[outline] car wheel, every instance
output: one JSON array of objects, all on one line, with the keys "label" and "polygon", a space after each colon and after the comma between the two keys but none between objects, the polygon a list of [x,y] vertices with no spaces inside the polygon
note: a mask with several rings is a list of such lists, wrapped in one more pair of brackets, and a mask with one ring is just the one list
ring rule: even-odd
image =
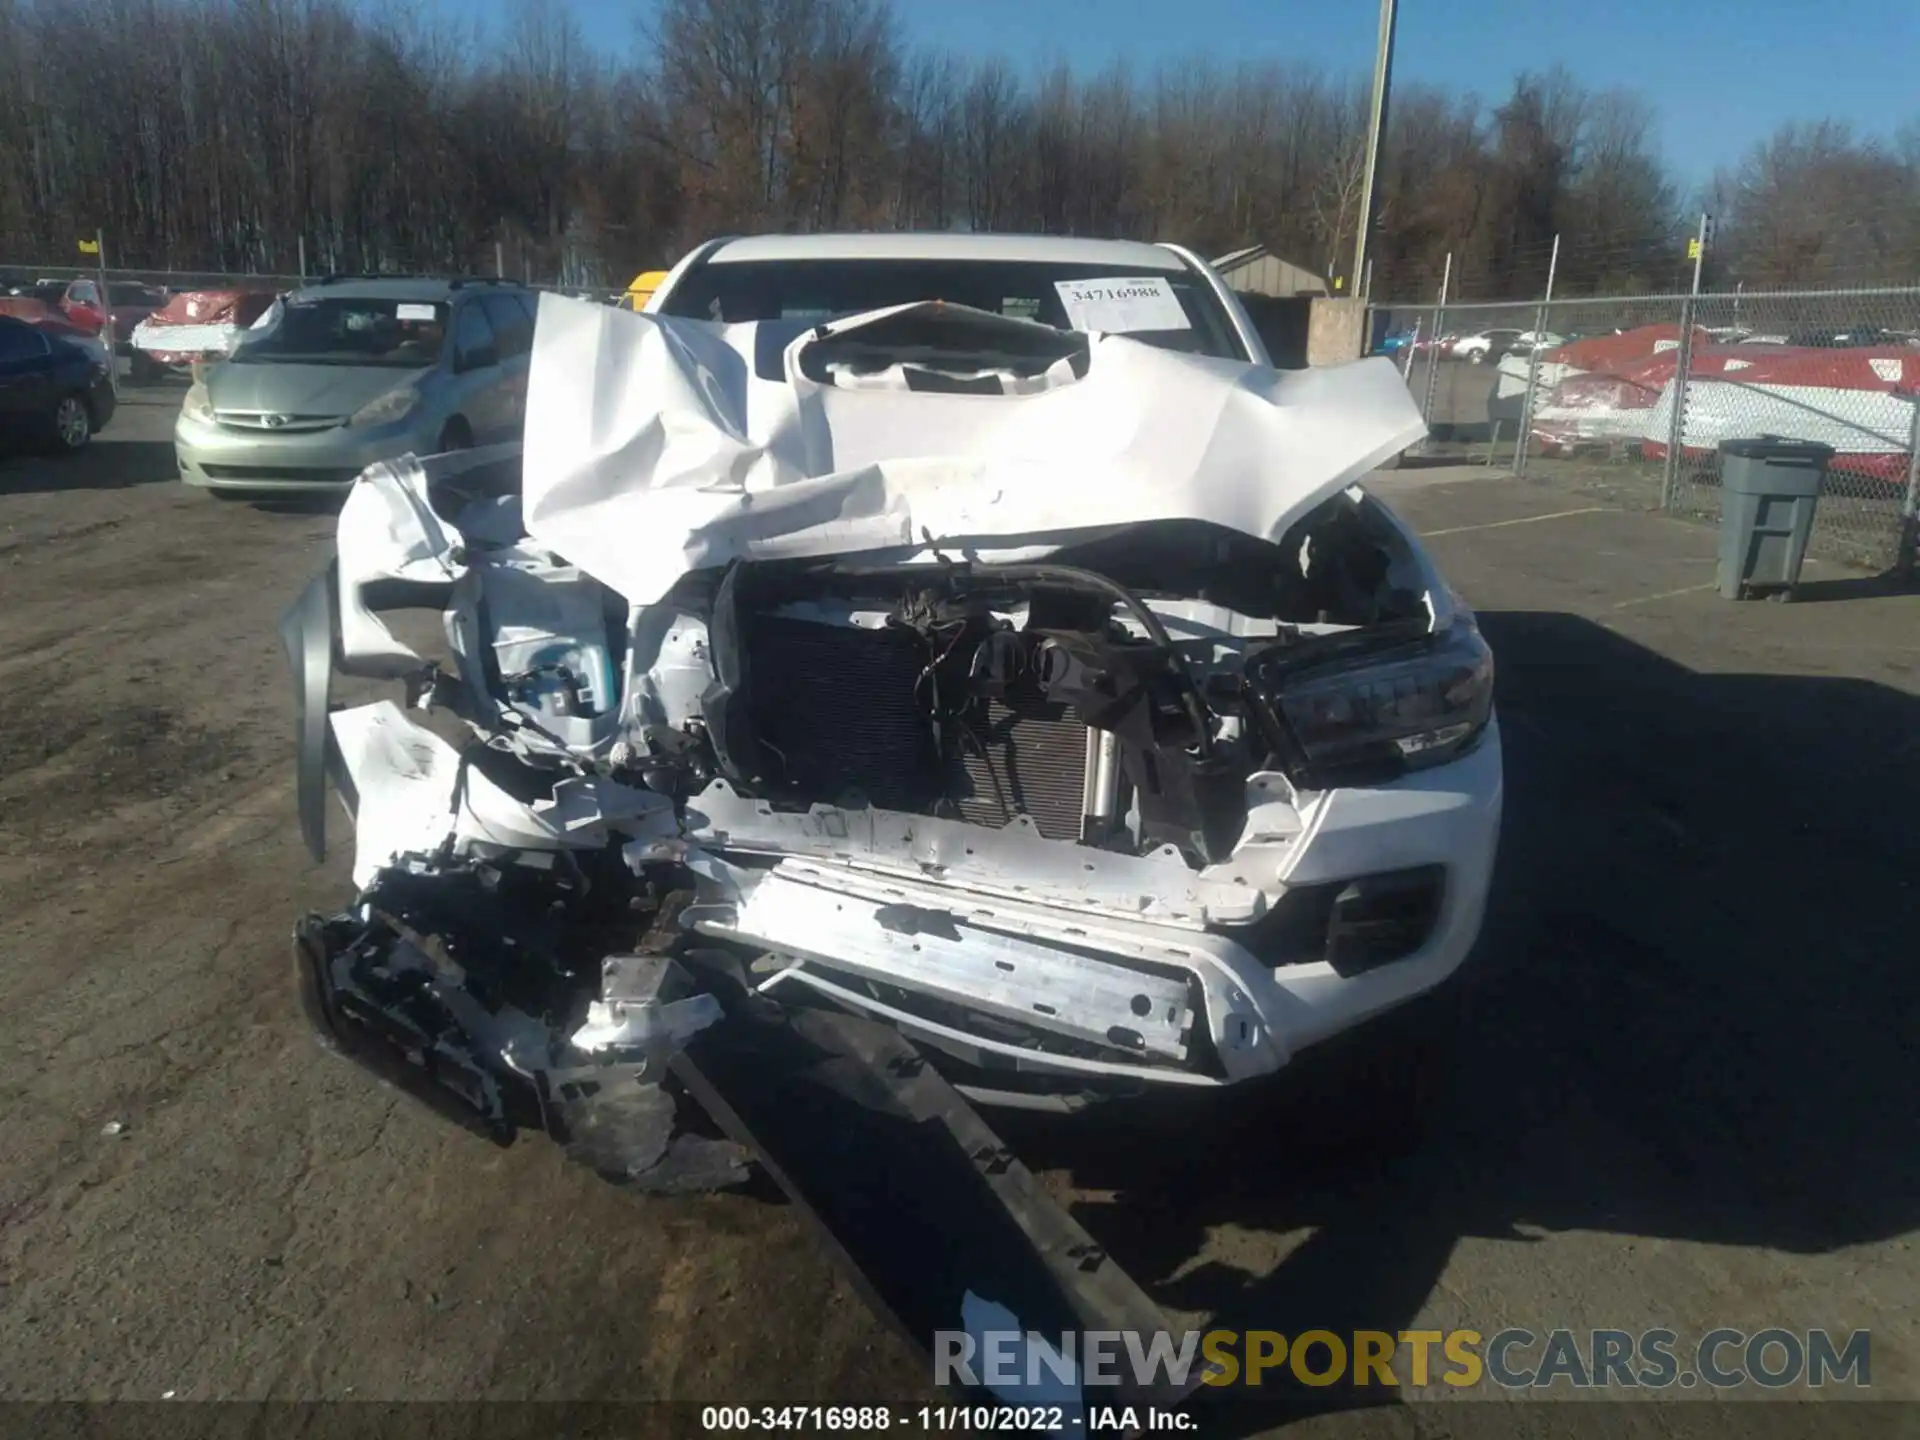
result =
[{"label": "car wheel", "polygon": [[473,444],[473,437],[470,427],[464,419],[457,417],[448,422],[441,433],[438,445],[438,453],[443,453],[471,448]]},{"label": "car wheel", "polygon": [[144,352],[136,350],[131,357],[130,366],[130,375],[133,380],[140,383],[150,383],[161,379],[166,369]]},{"label": "car wheel", "polygon": [[54,442],[61,451],[71,452],[83,448],[91,437],[93,427],[90,413],[84,399],[77,395],[66,395],[59,400],[53,413],[52,422]]}]

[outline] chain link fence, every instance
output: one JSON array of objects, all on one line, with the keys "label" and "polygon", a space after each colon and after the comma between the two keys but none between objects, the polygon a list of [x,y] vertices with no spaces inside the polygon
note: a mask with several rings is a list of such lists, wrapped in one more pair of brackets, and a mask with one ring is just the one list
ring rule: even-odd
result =
[{"label": "chain link fence", "polygon": [[1719,512],[1720,442],[1763,435],[1828,444],[1835,452],[1816,515],[1812,547],[1817,553],[1868,567],[1911,572],[1920,499],[1920,286],[1836,290],[1678,294],[1530,302],[1378,307],[1375,333],[1386,337],[1379,349],[1399,363],[1430,430],[1422,452],[1571,484],[1637,507],[1714,521]]},{"label": "chain link fence", "polygon": [[[38,264],[10,261],[0,249],[0,301],[31,295],[44,282],[66,285],[77,280],[106,284],[110,307],[131,306],[143,313],[155,297],[140,291],[189,292],[199,290],[271,291],[279,294],[321,280],[321,273],[308,274],[162,269],[115,266],[103,268],[83,263]],[[534,287],[612,304],[625,292],[621,286],[599,285],[533,275],[529,265],[525,282]],[[427,265],[416,269],[392,265],[381,274],[454,275],[446,268]],[[517,278],[510,263],[501,268],[508,278]],[[493,266],[469,273],[491,277]]]},{"label": "chain link fence", "polygon": [[0,255],[0,289],[46,281],[98,280],[103,274],[109,285],[136,285],[180,291],[203,289],[288,289],[303,283],[299,275],[132,269],[116,266],[105,269],[73,264],[43,265],[11,263]]},{"label": "chain link fence", "polygon": [[[84,255],[53,262],[32,260],[32,251],[14,249],[0,235],[0,292],[49,280],[106,279],[109,284],[142,285],[178,291],[201,289],[270,289],[282,291],[319,280],[331,272],[324,255],[302,254],[310,262],[303,268],[243,270],[154,268],[113,263],[104,268]],[[585,263],[569,252],[555,257],[509,243],[481,247],[475,264],[463,269],[432,258],[391,254],[369,269],[345,268],[340,273],[453,276],[502,276],[534,287],[590,295],[618,295],[630,277],[610,274],[603,265]]]}]

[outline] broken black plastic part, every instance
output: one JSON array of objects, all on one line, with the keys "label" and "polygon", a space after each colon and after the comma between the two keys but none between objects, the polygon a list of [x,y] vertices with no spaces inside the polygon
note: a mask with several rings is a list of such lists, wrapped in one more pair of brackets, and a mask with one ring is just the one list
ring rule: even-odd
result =
[{"label": "broken black plastic part", "polygon": [[1101,635],[1048,632],[1035,653],[1041,685],[1048,699],[1073,707],[1088,726],[1113,733],[1124,742],[1151,748],[1166,743],[1196,743],[1183,711],[1176,706],[1173,713],[1181,718],[1183,734],[1168,736],[1164,715],[1155,703],[1156,681],[1165,675],[1165,657],[1153,647],[1116,644]]},{"label": "broken black plastic part", "polygon": [[1247,811],[1246,788],[1243,770],[1222,757],[1198,757],[1176,748],[1151,749],[1123,744],[1120,758],[1139,807],[1141,839],[1146,848],[1171,843],[1191,861],[1209,865],[1230,855],[1244,827]]},{"label": "broken black plastic part", "polygon": [[[787,1010],[762,998],[694,1036],[670,1064],[695,1098],[732,1138],[749,1147],[782,1190],[814,1221],[864,1297],[910,1341],[932,1356],[938,1334],[963,1329],[963,1308],[970,1295],[1006,1308],[1024,1329],[1058,1342],[1063,1332],[1121,1331],[1144,1345],[1170,1324],[1144,1292],[1046,1192],[982,1118],[895,1030],[869,1020],[825,1010]],[[1139,1390],[1125,1383],[1088,1400],[1168,1404],[1176,1402],[1202,1378],[1196,1363],[1185,1387]]]},{"label": "broken black plastic part", "polygon": [[[1057,563],[1018,563],[996,564],[968,562],[943,566],[938,573],[947,593],[955,595],[1006,585],[1050,587],[1096,595],[1125,606],[1137,619],[1181,686],[1181,703],[1188,712],[1203,751],[1211,747],[1211,733],[1199,685],[1160,618],[1132,590],[1095,571]],[[927,566],[838,564],[829,567],[822,573],[844,580],[902,580],[925,584]]]},{"label": "broken black plastic part", "polygon": [[1427,943],[1438,921],[1445,893],[1445,867],[1436,864],[1360,877],[1339,888],[1331,910],[1326,941],[1326,959],[1337,974],[1349,977],[1410,956]]},{"label": "broken black plastic part", "polygon": [[[324,1043],[466,1128],[502,1146],[537,1125],[603,1176],[650,1190],[706,1189],[739,1183],[750,1151],[791,1199],[816,1221],[870,1303],[930,1355],[940,1333],[964,1328],[969,1296],[1006,1308],[1025,1330],[1057,1338],[1065,1332],[1122,1332],[1147,1345],[1169,1322],[1138,1286],[1045,1191],[980,1117],[896,1031],[873,1022],[824,1010],[786,1010],[763,997],[739,995],[721,1022],[697,1033],[668,1064],[670,1081],[704,1112],[690,1117],[684,1100],[639,1064],[552,1066],[527,1076],[460,1056],[455,1017],[408,1006],[419,994],[368,995],[357,981],[391,974],[377,962],[395,937],[348,915],[299,921],[293,947],[302,1003]],[[1114,1402],[1174,1403],[1199,1382],[1197,1366],[1181,1386],[1159,1377],[1155,1389],[1114,1388]],[[715,1122],[727,1138],[702,1133],[695,1119]]]},{"label": "broken black plastic part", "polygon": [[[448,959],[433,959],[449,942],[377,915],[370,924],[350,914],[325,918],[309,915],[296,924],[293,949],[301,1004],[325,1048],[358,1064],[444,1118],[503,1147],[524,1131],[545,1133],[576,1159],[612,1181],[653,1192],[680,1193],[737,1186],[749,1179],[748,1156],[739,1145],[705,1132],[675,1088],[670,1092],[641,1064],[616,1062],[517,1068],[489,1053],[462,1024],[462,1012],[480,1020],[481,1000],[465,985],[466,975]],[[394,967],[386,962],[404,935],[416,935],[433,976]]]},{"label": "broken black plastic part", "polygon": [[649,725],[642,730],[646,754],[633,765],[646,787],[681,801],[711,779],[712,768],[709,762],[714,753],[706,738],[705,726],[691,721],[687,730],[659,724]]},{"label": "broken black plastic part", "polygon": [[1218,927],[1218,933],[1231,937],[1264,965],[1275,967],[1324,962],[1342,976],[1355,975],[1413,955],[1429,941],[1439,918],[1445,894],[1445,866],[1428,865],[1288,889],[1259,921],[1239,927]]},{"label": "broken black plastic part", "polygon": [[684,1100],[640,1064],[612,1064],[541,1072],[540,1079],[550,1125],[570,1158],[615,1183],[658,1193],[682,1193],[730,1188],[749,1180],[749,1153],[737,1143],[691,1132],[683,1112]]},{"label": "broken black plastic part", "polygon": [[296,923],[293,944],[296,984],[302,1007],[324,1048],[357,1064],[438,1115],[501,1147],[511,1144],[519,1127],[508,1121],[504,1111],[474,1104],[471,1086],[432,1065],[432,1056],[410,1054],[411,1027],[373,1023],[344,1003],[331,972],[334,959],[350,945],[359,924],[352,917],[307,915]]},{"label": "broken black plastic part", "polygon": [[985,575],[994,578],[1059,584],[1101,592],[1128,608],[1140,622],[1153,644],[1163,652],[1166,661],[1183,684],[1183,696],[1202,754],[1211,750],[1211,733],[1200,688],[1160,618],[1132,590],[1096,572],[1063,565],[1038,564],[967,567],[967,573]]}]

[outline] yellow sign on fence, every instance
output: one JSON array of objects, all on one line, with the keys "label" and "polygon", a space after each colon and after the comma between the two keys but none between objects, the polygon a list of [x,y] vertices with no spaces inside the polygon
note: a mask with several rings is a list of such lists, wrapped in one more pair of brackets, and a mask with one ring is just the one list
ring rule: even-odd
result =
[{"label": "yellow sign on fence", "polygon": [[1700,259],[1701,251],[1701,242],[1697,237],[1689,240],[1687,251],[1687,259]]},{"label": "yellow sign on fence", "polygon": [[98,240],[88,240],[82,239],[77,242],[79,253],[91,255],[99,255],[100,247]]}]

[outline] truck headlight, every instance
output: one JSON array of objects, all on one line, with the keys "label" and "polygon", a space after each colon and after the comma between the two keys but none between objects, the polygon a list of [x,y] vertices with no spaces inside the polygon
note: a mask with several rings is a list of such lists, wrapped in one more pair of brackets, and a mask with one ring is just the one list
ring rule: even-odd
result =
[{"label": "truck headlight", "polygon": [[348,424],[352,426],[372,426],[392,423],[404,418],[414,410],[420,401],[420,391],[413,383],[407,382],[385,392],[362,407],[349,417]]},{"label": "truck headlight", "polygon": [[[1494,674],[1492,652],[1470,619],[1460,615],[1442,634],[1322,664],[1313,663],[1314,642],[1303,645],[1297,659],[1281,646],[1248,663],[1249,697],[1283,762],[1297,771],[1296,782],[1308,788],[1373,782],[1454,758],[1472,745],[1490,719]],[[1364,636],[1342,637],[1335,640],[1364,644]]]},{"label": "truck headlight", "polygon": [[189,388],[183,401],[183,413],[190,419],[204,423],[212,423],[214,414],[209,393],[203,380],[196,379]]}]

